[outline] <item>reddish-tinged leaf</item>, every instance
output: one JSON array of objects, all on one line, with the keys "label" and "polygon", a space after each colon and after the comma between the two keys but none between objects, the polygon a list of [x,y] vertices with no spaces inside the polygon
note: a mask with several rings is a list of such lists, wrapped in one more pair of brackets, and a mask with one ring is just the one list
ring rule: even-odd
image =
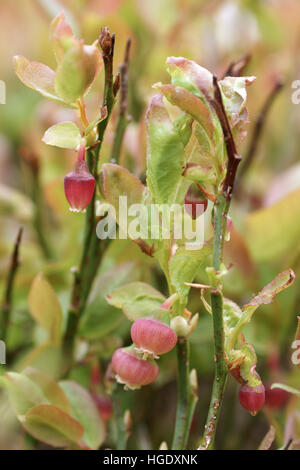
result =
[{"label": "reddish-tinged leaf", "polygon": [[84,427],[76,420],[56,406],[46,404],[42,404],[33,407],[26,413],[24,422],[22,423],[25,429],[33,436],[37,439],[50,445],[57,447],[64,447],[68,446],[72,443],[78,443],[84,434]]},{"label": "reddish-tinged leaf", "polygon": [[156,84],[155,87],[157,89],[174,105],[178,106],[181,110],[189,114],[203,126],[205,130],[212,139],[213,136],[214,127],[211,120],[210,113],[206,105],[199,98],[180,86],[170,85],[164,85]]},{"label": "reddish-tinged leaf", "polygon": [[37,385],[50,403],[58,407],[67,413],[71,415],[72,410],[68,400],[64,392],[60,386],[50,377],[44,374],[40,371],[32,367],[26,367],[23,373],[28,378]]},{"label": "reddish-tinged leaf", "polygon": [[45,97],[52,100],[60,103],[64,103],[63,99],[57,95],[54,84],[55,77],[55,73],[52,69],[45,65],[41,63],[37,62],[31,62],[22,56],[14,56],[14,65],[15,71],[19,79],[28,87],[33,89],[38,92]]},{"label": "reddish-tinged leaf", "polygon": [[187,59],[182,57],[169,57],[167,60],[167,67],[168,71],[172,77],[172,82],[176,85],[182,86],[193,93],[199,96],[204,95],[208,100],[213,98],[214,95],[213,90],[213,74],[193,61]]},{"label": "reddish-tinged leaf", "polygon": [[252,299],[251,302],[243,307],[243,311],[247,309],[248,307],[253,306],[258,306],[264,304],[268,304],[272,302],[276,294],[277,294],[288,287],[294,282],[295,276],[294,272],[290,268],[289,270],[284,271],[276,276],[273,281],[272,281],[263,288],[261,292]]},{"label": "reddish-tinged leaf", "polygon": [[276,294],[277,294],[288,287],[294,282],[295,276],[294,272],[290,269],[289,269],[279,274],[268,284],[263,288],[261,292],[255,296],[253,298],[250,303],[246,304],[242,309],[242,315],[239,321],[236,326],[233,330],[230,336],[229,340],[231,345],[229,349],[233,348],[235,343],[242,328],[250,321],[252,316],[255,311],[259,306],[264,304],[268,304],[272,302]]},{"label": "reddish-tinged leaf", "polygon": [[75,37],[71,28],[65,21],[65,14],[66,13],[62,12],[55,17],[51,24],[50,29],[50,38],[51,44],[55,54],[58,63],[62,60],[65,53],[68,49],[78,42],[77,38]]}]

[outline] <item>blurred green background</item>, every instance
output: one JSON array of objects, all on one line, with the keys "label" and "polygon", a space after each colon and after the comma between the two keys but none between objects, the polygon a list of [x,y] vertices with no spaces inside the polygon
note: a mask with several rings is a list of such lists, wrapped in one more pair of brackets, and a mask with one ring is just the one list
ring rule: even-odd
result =
[{"label": "blurred green background", "polygon": [[[296,0],[246,0],[242,1],[154,0],[0,0],[0,79],[6,83],[6,104],[0,104],[0,278],[2,296],[14,241],[19,227],[24,227],[21,254],[22,262],[15,282],[13,312],[6,345],[14,360],[6,367],[19,369],[29,362],[55,377],[56,371],[54,355],[31,359],[30,352],[43,341],[43,334],[34,324],[28,311],[27,298],[31,282],[38,272],[42,271],[54,288],[66,314],[72,280],[71,267],[77,264],[81,245],[84,216],[71,214],[63,194],[63,178],[74,162],[75,153],[47,146],[41,142],[42,135],[49,126],[59,121],[76,119],[74,112],[46,101],[19,81],[13,72],[12,57],[19,54],[54,67],[54,58],[49,43],[48,31],[50,20],[63,9],[76,35],[91,44],[98,37],[101,27],[108,26],[116,35],[116,64],[121,63],[127,37],[132,39],[129,91],[129,114],[133,117],[126,132],[121,162],[140,178],[145,177],[146,145],[144,118],[149,99],[154,93],[152,83],[168,80],[165,64],[166,58],[171,55],[188,57],[220,76],[232,61],[247,53],[253,55],[244,74],[257,76],[255,84],[248,90],[248,105],[250,117],[248,136],[240,147],[241,156],[246,153],[254,124],[277,78],[283,79],[284,86],[269,113],[253,163],[240,182],[231,210],[235,231],[226,248],[226,261],[234,264],[225,282],[225,294],[242,305],[280,271],[293,267],[297,276],[295,284],[276,299],[272,305],[260,309],[246,332],[246,339],[255,346],[259,359],[258,370],[264,381],[284,382],[296,387],[300,386],[299,370],[290,362],[291,346],[296,330],[296,318],[300,313],[299,277],[300,271],[300,138],[300,106],[292,103],[292,82],[300,78],[299,31],[300,3]],[[127,400],[133,404],[134,431],[128,444],[133,448],[157,448],[162,440],[170,440],[174,420],[176,393],[176,355],[172,353],[161,360],[163,372],[155,385],[127,395]],[[253,420],[238,404],[236,384],[230,377],[217,438],[216,448],[256,448],[271,423],[276,426],[278,443],[282,444],[288,418],[300,412],[299,405],[293,401],[281,412],[266,411]],[[190,295],[190,311],[200,311],[199,326],[192,336],[192,366],[197,370],[199,382],[199,401],[189,444],[194,446],[206,418],[213,372],[211,318],[204,312],[197,291]],[[124,283],[130,280],[144,280],[162,289],[161,275],[154,264],[130,241],[112,242],[103,260],[94,290],[103,285],[103,273],[113,280],[116,265],[124,272]],[[114,327],[90,336],[90,347],[97,351],[105,366],[115,348],[122,344],[129,344],[129,322],[121,316]],[[0,419],[7,423],[0,428],[0,448],[29,448],[34,445],[23,437],[5,405],[0,403]],[[88,114],[92,117],[102,98],[103,72],[87,98]],[[102,162],[108,159],[115,123],[114,116],[102,149]],[[74,378],[87,386],[87,373],[83,365],[74,370]],[[271,367],[277,357],[280,367]]]}]

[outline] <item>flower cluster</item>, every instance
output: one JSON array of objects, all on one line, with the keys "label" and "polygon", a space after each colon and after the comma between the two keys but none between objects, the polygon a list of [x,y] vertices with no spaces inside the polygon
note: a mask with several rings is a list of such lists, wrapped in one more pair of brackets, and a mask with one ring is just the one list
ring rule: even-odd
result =
[{"label": "flower cluster", "polygon": [[154,381],[157,377],[159,373],[159,368],[155,361],[159,356],[172,350],[175,346],[177,342],[177,336],[173,329],[166,324],[152,317],[146,317],[136,320],[133,324],[131,330],[131,337],[134,344],[127,348],[121,348],[115,351],[112,360],[112,367],[116,375],[116,380],[120,383],[124,384],[126,389],[137,389]]}]

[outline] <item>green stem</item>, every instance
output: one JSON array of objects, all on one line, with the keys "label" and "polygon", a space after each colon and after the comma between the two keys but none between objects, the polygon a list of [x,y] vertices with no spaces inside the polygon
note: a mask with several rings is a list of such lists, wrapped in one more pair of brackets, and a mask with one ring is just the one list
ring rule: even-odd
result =
[{"label": "green stem", "polygon": [[177,375],[178,392],[176,418],[175,429],[172,446],[172,450],[181,450],[185,449],[189,435],[190,427],[194,410],[193,401],[193,394],[191,389],[189,371],[189,344],[187,339],[179,336],[177,343],[177,347],[178,377]]},{"label": "green stem", "polygon": [[[228,370],[227,369],[224,346],[225,340],[223,317],[223,298],[221,290],[221,286],[211,291],[211,302],[213,321],[215,356],[215,374],[210,405],[204,433],[200,449],[210,449],[213,447],[218,420],[225,388]],[[214,223],[215,229],[214,238],[213,261],[213,267],[217,273],[220,269],[223,257],[224,239],[226,227],[226,219],[231,201],[222,193],[218,198],[215,205],[215,212]]]},{"label": "green stem", "polygon": [[122,409],[121,402],[121,396],[123,391],[121,386],[115,382],[112,393],[112,400],[115,414],[117,431],[117,450],[126,450],[127,445],[128,435],[124,418],[124,413]]}]

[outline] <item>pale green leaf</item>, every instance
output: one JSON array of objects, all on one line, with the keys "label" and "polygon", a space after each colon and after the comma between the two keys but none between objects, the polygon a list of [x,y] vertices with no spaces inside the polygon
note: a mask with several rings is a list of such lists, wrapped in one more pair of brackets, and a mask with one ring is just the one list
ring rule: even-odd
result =
[{"label": "pale green leaf", "polygon": [[[65,105],[64,101],[57,93],[55,89],[54,83],[55,79],[55,72],[47,66],[41,63],[35,62],[31,62],[23,56],[14,56],[14,65],[15,71],[20,80],[27,86],[31,88],[40,93],[44,97],[49,99],[60,103]],[[76,107],[76,106],[70,104],[67,106]]]},{"label": "pale green leaf", "polygon": [[142,282],[132,282],[112,291],[111,293],[106,296],[108,302],[115,307],[122,309],[127,318],[132,321],[150,315],[150,313],[159,308],[162,303],[164,302],[165,298],[162,294],[150,285]]},{"label": "pale green leaf", "polygon": [[185,283],[192,283],[199,268],[205,263],[212,252],[212,248],[210,244],[206,244],[199,250],[193,250],[189,249],[184,246],[179,247],[173,256],[170,257],[169,264],[170,280],[176,291],[180,296],[182,304],[186,302],[190,287]]},{"label": "pale green leaf", "polygon": [[4,374],[2,382],[7,390],[9,398],[16,413],[19,418],[25,415],[29,409],[36,405],[49,402],[39,386],[26,376],[22,374],[14,372],[8,372]]},{"label": "pale green leaf", "polygon": [[64,100],[69,103],[72,103],[87,93],[100,69],[100,51],[94,46],[84,46],[81,42],[68,49],[67,51],[59,64],[55,74],[55,89],[58,95]]},{"label": "pale green leaf", "polygon": [[184,145],[180,137],[176,131],[169,116],[167,111],[164,106],[161,95],[156,95],[152,98],[147,115],[148,141],[147,182],[152,194],[155,203],[160,204],[171,204],[176,202],[178,185],[182,179],[182,175],[185,160]]},{"label": "pale green leaf", "polygon": [[77,149],[81,142],[81,135],[80,131],[76,125],[72,122],[67,121],[56,124],[49,128],[44,134],[42,139],[44,143],[54,146],[62,148]]}]

